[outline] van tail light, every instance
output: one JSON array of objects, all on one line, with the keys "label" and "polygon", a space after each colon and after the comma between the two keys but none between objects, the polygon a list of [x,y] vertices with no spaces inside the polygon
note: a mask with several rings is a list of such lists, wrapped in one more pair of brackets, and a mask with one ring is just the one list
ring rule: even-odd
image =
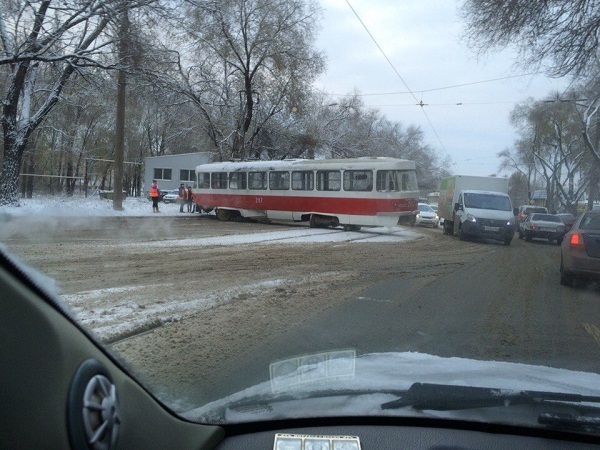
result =
[{"label": "van tail light", "polygon": [[580,233],[575,233],[571,235],[570,242],[570,246],[576,248],[585,248],[583,237]]}]

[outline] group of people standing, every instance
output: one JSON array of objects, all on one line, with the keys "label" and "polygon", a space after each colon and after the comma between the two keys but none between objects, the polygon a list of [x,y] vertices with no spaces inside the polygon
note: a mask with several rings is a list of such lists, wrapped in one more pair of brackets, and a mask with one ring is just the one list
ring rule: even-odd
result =
[{"label": "group of people standing", "polygon": [[[183,213],[185,205],[187,208],[187,212],[195,212],[195,205],[193,201],[193,195],[191,187],[185,187],[183,183],[179,187],[178,195],[178,199],[180,206],[180,212]],[[153,204],[153,212],[157,213],[160,212],[158,204],[160,197],[160,190],[156,180],[153,180],[152,184],[149,191],[149,194]]]},{"label": "group of people standing", "polygon": [[179,198],[180,208],[180,212],[183,213],[184,211],[184,205],[187,206],[187,212],[195,212],[195,206],[193,202],[193,195],[191,187],[185,188],[183,182],[180,186],[178,194]]}]

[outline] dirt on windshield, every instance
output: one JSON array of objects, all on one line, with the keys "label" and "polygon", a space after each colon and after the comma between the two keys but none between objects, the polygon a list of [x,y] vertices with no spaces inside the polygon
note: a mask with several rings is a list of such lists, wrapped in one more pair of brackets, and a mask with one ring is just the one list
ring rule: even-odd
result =
[{"label": "dirt on windshield", "polygon": [[[246,222],[220,222],[209,217],[190,217],[70,219],[50,220],[15,219],[4,224],[0,238],[14,253],[58,282],[60,293],[83,323],[93,330],[147,382],[158,390],[182,389],[233,371],[232,362],[294,328],[309,327],[312,319],[374,284],[392,277],[420,278],[425,283],[495,250],[497,246],[463,242],[443,236],[440,229],[418,229],[416,238],[399,243],[381,242],[360,243],[352,239],[334,242],[288,243],[274,235],[272,243],[226,245],[219,239],[247,234],[284,232],[299,229],[293,226]],[[196,246],[193,241],[199,238],[214,238],[208,245]],[[410,237],[415,229],[405,228],[405,234]]]}]

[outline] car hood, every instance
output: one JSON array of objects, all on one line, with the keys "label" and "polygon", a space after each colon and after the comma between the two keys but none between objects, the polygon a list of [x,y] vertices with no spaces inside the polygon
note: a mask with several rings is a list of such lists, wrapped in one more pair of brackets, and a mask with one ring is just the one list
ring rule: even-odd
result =
[{"label": "car hood", "polygon": [[[344,375],[339,369],[328,375],[326,353],[319,353],[312,365],[301,365],[312,355],[305,355],[287,360],[292,366],[296,364],[297,368],[280,379],[276,377],[204,406],[187,411],[181,415],[191,420],[212,423],[222,423],[310,417],[340,416],[428,416],[472,419],[478,415],[473,411],[418,411],[408,407],[390,410],[382,408],[382,404],[396,399],[399,393],[410,388],[413,383],[426,383],[489,388],[514,391],[541,391],[600,396],[600,374],[507,362],[483,361],[461,358],[448,358],[413,352],[398,353],[375,353],[347,359],[347,371]],[[490,419],[490,412],[488,407],[482,418]],[[318,358],[323,362],[323,367],[319,367]],[[271,374],[275,373],[271,363]],[[497,411],[506,415],[507,411]]]}]

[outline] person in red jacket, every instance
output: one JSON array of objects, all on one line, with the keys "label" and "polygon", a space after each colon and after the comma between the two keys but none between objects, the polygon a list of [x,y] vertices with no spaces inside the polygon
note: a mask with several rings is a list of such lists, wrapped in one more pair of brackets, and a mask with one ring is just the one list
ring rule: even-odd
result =
[{"label": "person in red jacket", "polygon": [[178,199],[180,206],[180,212],[183,213],[184,211],[184,205],[186,202],[186,190],[183,183],[181,183],[181,184],[178,191]]},{"label": "person in red jacket", "polygon": [[153,205],[153,212],[157,213],[160,212],[159,209],[158,204],[160,193],[160,191],[156,180],[153,180],[152,184],[150,188],[150,195]]}]

